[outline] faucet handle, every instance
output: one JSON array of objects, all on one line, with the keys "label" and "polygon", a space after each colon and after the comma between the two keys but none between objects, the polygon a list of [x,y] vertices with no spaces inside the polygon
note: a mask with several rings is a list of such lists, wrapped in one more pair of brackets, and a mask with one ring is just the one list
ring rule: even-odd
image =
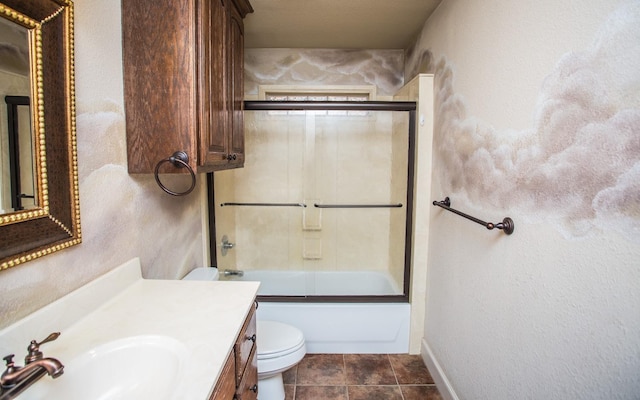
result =
[{"label": "faucet handle", "polygon": [[13,354],[11,354],[4,357],[3,358],[4,362],[5,361],[7,367],[11,367],[14,365],[13,358],[15,355]]},{"label": "faucet handle", "polygon": [[15,354],[11,354],[4,357],[3,358],[6,364],[6,368],[4,372],[3,371],[2,376],[12,373],[16,370],[13,359],[14,355]]},{"label": "faucet handle", "polygon": [[32,362],[43,358],[43,353],[39,349],[40,345],[55,340],[60,336],[60,332],[54,332],[38,343],[33,339],[27,349],[29,354],[25,358],[25,364],[28,364]]}]

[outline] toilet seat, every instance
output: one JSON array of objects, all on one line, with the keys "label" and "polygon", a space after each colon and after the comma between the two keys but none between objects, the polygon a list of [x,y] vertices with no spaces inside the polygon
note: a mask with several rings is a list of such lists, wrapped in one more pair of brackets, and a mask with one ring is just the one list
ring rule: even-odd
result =
[{"label": "toilet seat", "polygon": [[[267,386],[272,388],[267,390],[279,393],[283,389],[281,373],[293,367],[303,359],[306,353],[306,347],[303,334],[300,330],[292,326],[274,321],[268,321],[258,320],[256,329],[258,338],[257,343],[257,359],[258,381],[263,387]],[[266,397],[264,391],[262,397]],[[271,384],[267,383],[273,380]]]},{"label": "toilet seat", "polygon": [[257,327],[258,336],[257,347],[257,356],[258,360],[264,360],[284,357],[298,351],[305,346],[304,336],[300,330],[292,326],[274,321],[269,321],[257,320]]}]

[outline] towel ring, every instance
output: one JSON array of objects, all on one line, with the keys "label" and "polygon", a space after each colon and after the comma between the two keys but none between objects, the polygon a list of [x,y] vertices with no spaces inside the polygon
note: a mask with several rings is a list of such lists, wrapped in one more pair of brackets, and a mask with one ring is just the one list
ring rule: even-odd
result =
[{"label": "towel ring", "polygon": [[[195,187],[196,183],[196,177],[194,172],[192,168],[188,165],[189,158],[187,154],[183,151],[175,151],[173,155],[168,158],[162,160],[156,165],[154,175],[156,181],[160,188],[165,192],[171,195],[176,196],[183,196],[188,194],[192,192]],[[190,188],[183,192],[175,192],[171,190],[164,186],[160,180],[159,175],[159,169],[165,162],[169,162],[178,168],[186,167],[189,171],[191,175],[192,181]]]}]

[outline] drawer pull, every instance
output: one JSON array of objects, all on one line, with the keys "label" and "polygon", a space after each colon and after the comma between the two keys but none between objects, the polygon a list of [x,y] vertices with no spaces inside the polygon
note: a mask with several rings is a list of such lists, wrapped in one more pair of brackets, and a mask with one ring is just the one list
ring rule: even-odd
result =
[{"label": "drawer pull", "polygon": [[255,393],[259,392],[258,391],[258,387],[257,384],[254,384],[249,390]]},{"label": "drawer pull", "polygon": [[251,341],[255,343],[256,341],[256,334],[251,335],[253,336],[248,336],[247,335],[246,340]]}]

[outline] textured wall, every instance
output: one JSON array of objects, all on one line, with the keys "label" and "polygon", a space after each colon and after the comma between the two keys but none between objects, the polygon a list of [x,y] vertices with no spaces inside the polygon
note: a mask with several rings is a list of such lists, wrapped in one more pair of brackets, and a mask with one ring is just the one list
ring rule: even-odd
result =
[{"label": "textured wall", "polygon": [[451,197],[453,207],[495,222],[508,215],[516,221],[515,233],[509,237],[485,229],[436,207],[432,211],[425,340],[460,398],[478,399],[603,398],[637,399],[640,392],[640,312],[640,98],[637,91],[640,86],[640,1],[607,2],[594,0],[586,2],[549,2],[451,1],[442,3],[407,56],[407,78],[425,70],[436,74],[433,180],[432,199]]},{"label": "textured wall", "polygon": [[245,94],[252,95],[258,93],[258,85],[297,85],[375,85],[379,95],[393,95],[403,84],[404,54],[402,50],[352,50],[330,49],[245,49]]},{"label": "textured wall", "polygon": [[[203,265],[203,245],[201,219],[200,188],[187,197],[174,198],[159,190],[152,176],[130,176],[127,172],[122,76],[120,1],[75,0],[77,128],[81,214],[82,244],[8,270],[0,271],[0,328],[30,313],[126,261],[134,257],[140,257],[145,278],[178,278],[194,267]],[[165,178],[167,185],[187,185],[183,178]]]}]

